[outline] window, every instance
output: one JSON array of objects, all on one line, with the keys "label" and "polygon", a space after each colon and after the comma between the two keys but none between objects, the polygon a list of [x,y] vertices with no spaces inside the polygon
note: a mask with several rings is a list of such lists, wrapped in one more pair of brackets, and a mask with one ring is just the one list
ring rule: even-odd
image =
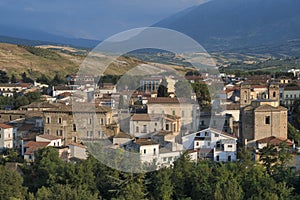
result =
[{"label": "window", "polygon": [[276,96],[276,92],[274,90],[273,94],[273,98],[277,97]]},{"label": "window", "polygon": [[223,124],[228,125],[228,120],[225,120],[225,123]]},{"label": "window", "polygon": [[75,137],[72,137],[72,141],[76,143],[77,141],[77,137],[73,136]]},{"label": "window", "polygon": [[210,142],[208,142],[207,144],[208,148],[210,146]]},{"label": "window", "polygon": [[146,153],[146,149],[145,148],[143,152],[144,152],[145,155]]},{"label": "window", "polygon": [[182,111],[182,117],[184,117],[184,111]]},{"label": "window", "polygon": [[92,120],[93,119],[89,118],[88,123],[91,124],[92,124]]},{"label": "window", "polygon": [[103,138],[103,134],[104,136],[103,132],[104,131],[98,131],[99,138]]},{"label": "window", "polygon": [[205,136],[209,136],[209,133],[207,132],[205,132]]},{"label": "window", "polygon": [[216,156],[216,161],[219,161],[219,155]]},{"label": "window", "polygon": [[76,132],[77,131],[76,124],[73,124],[73,131]]},{"label": "window", "polygon": [[100,120],[100,124],[103,125],[104,125],[104,119],[102,117]]},{"label": "window", "polygon": [[51,122],[51,121],[50,117],[47,117],[46,122],[48,124],[52,123]]},{"label": "window", "polygon": [[1,139],[1,135],[0,133],[0,137]]},{"label": "window", "polygon": [[213,125],[215,126],[216,125],[216,121],[214,119],[213,121]]},{"label": "window", "polygon": [[199,142],[196,142],[196,146],[198,147],[199,146]]},{"label": "window", "polygon": [[286,95],[286,98],[288,98],[288,95]]},{"label": "window", "polygon": [[219,134],[215,134],[215,137],[219,137]]},{"label": "window", "polygon": [[46,133],[49,134],[50,134],[50,129],[47,129]]},{"label": "window", "polygon": [[228,156],[228,161],[231,161],[231,156]]},{"label": "window", "polygon": [[204,120],[202,120],[201,123],[202,126],[204,126]]},{"label": "window", "polygon": [[176,114],[174,109],[172,112],[172,115],[175,115]]},{"label": "window", "polygon": [[233,146],[232,145],[228,145],[228,148],[232,148]]},{"label": "window", "polygon": [[157,126],[157,123],[155,121],[155,126]]},{"label": "window", "polygon": [[58,123],[61,124],[62,124],[62,118],[58,118]]},{"label": "window", "polygon": [[266,116],[265,119],[265,124],[270,124],[270,116]]},{"label": "window", "polygon": [[136,126],[136,133],[139,133],[139,128],[140,127]]},{"label": "window", "polygon": [[166,129],[168,132],[169,128],[169,124],[166,124]]},{"label": "window", "polygon": [[88,138],[92,138],[93,136],[93,131],[87,131],[87,136]]},{"label": "window", "polygon": [[156,155],[156,148],[153,149],[153,154]]},{"label": "window", "polygon": [[147,133],[147,125],[143,125],[143,132],[146,133]]},{"label": "window", "polygon": [[57,136],[62,136],[62,132],[63,134],[62,130],[57,130]]}]

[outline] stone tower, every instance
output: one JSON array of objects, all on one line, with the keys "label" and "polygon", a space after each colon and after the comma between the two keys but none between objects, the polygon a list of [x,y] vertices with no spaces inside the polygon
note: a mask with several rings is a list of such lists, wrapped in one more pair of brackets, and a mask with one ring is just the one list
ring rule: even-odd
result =
[{"label": "stone tower", "polygon": [[268,87],[268,98],[271,100],[277,101],[279,104],[279,98],[280,100],[279,95],[280,97],[279,92],[279,85],[275,83],[270,83]]},{"label": "stone tower", "polygon": [[251,93],[251,88],[250,84],[244,83],[242,85],[241,83],[240,92],[240,108],[242,108],[246,106],[251,104],[251,97],[250,99]]}]

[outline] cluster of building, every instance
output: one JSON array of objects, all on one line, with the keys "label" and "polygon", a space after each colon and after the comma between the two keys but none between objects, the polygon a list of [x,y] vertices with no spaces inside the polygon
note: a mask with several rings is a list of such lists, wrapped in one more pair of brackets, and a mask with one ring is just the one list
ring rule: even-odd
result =
[{"label": "cluster of building", "polygon": [[[237,160],[238,147],[251,147],[256,151],[268,144],[277,145],[284,141],[293,148],[293,141],[287,140],[288,112],[292,109],[293,101],[300,99],[300,86],[289,87],[293,80],[283,77],[276,80],[269,77],[250,77],[242,79],[237,77],[202,74],[198,76],[187,76],[186,80],[192,83],[200,82],[209,85],[214,81],[225,82],[224,86],[212,101],[213,111],[209,112],[201,111],[195,96],[183,98],[177,98],[175,92],[176,77],[167,77],[169,97],[157,97],[157,90],[163,80],[163,76],[151,76],[141,79],[139,88],[135,90],[118,90],[117,86],[109,83],[105,83],[95,87],[95,81],[92,75],[84,75],[69,77],[69,85],[51,87],[52,95],[44,98],[42,102],[38,102],[22,107],[18,110],[0,110],[0,149],[18,148],[26,161],[34,161],[34,152],[41,148],[51,146],[57,149],[63,159],[85,159],[87,155],[85,145],[91,141],[105,141],[105,148],[117,149],[122,148],[126,150],[139,152],[142,163],[155,163],[157,167],[170,166],[183,152],[187,152],[191,159],[195,161],[204,159],[219,162],[228,162]],[[120,108],[119,104],[121,97],[127,106]]]}]

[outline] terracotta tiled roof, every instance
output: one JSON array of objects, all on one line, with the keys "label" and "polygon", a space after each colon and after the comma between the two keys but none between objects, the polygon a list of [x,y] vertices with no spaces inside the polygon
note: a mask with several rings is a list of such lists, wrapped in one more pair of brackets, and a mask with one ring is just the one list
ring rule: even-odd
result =
[{"label": "terracotta tiled roof", "polygon": [[21,108],[56,108],[57,106],[51,103],[45,102],[34,102],[26,106],[22,106]]},{"label": "terracotta tiled roof", "polygon": [[234,103],[230,104],[222,106],[223,109],[228,110],[240,110],[240,104],[238,103]]},{"label": "terracotta tiled roof", "polygon": [[56,87],[55,85],[54,90],[73,90],[73,88],[69,86],[61,85],[57,86]]},{"label": "terracotta tiled roof", "polygon": [[287,144],[287,145],[291,146],[294,144],[288,139],[280,137],[271,136],[269,137],[263,138],[259,140],[257,140],[257,143],[261,144],[266,143],[272,145],[278,145],[283,142],[286,142]]},{"label": "terracotta tiled roof", "polygon": [[136,144],[141,146],[148,145],[154,145],[159,144],[154,141],[150,139],[137,139],[135,142]]},{"label": "terracotta tiled roof", "polygon": [[128,139],[132,138],[129,134],[122,132],[121,132],[115,136],[113,137],[116,138],[128,138]]},{"label": "terracotta tiled roof", "polygon": [[29,131],[36,126],[33,124],[25,124],[21,126],[18,128],[18,131]]},{"label": "terracotta tiled roof", "polygon": [[298,86],[294,86],[296,87],[286,87],[285,86],[284,91],[295,91],[300,90],[300,87]]},{"label": "terracotta tiled roof", "polygon": [[26,143],[24,147],[27,148],[42,148],[47,146],[51,143],[49,142],[39,142],[31,141],[27,143]]},{"label": "terracotta tiled roof", "polygon": [[200,76],[185,76],[185,79],[188,80],[202,80],[204,79]]},{"label": "terracotta tiled roof", "polygon": [[255,111],[267,111],[265,110],[270,111],[268,110],[277,111],[287,111],[287,108],[281,106],[275,107],[274,107],[270,105],[264,104],[266,105],[262,105],[256,108],[255,107]]},{"label": "terracotta tiled roof", "polygon": [[148,104],[162,104],[166,103],[169,104],[173,104],[188,103],[189,101],[188,99],[184,98],[178,98],[162,97],[158,97],[154,98],[149,98],[148,100]]},{"label": "terracotta tiled roof", "polygon": [[82,112],[89,112],[106,113],[111,111],[111,109],[110,108],[102,106],[99,106],[95,104],[89,103],[78,103],[74,104],[74,108],[72,105],[60,105],[56,108],[51,109],[43,111],[46,112]]},{"label": "terracotta tiled roof", "polygon": [[0,128],[5,129],[12,128],[14,127],[6,124],[0,124]]},{"label": "terracotta tiled roof", "polygon": [[42,134],[44,135],[39,135],[37,136],[48,140],[53,140],[62,139],[60,137],[46,134]]},{"label": "terracotta tiled roof", "polygon": [[72,143],[69,144],[69,146],[74,146],[82,148],[88,148],[86,146],[81,144],[72,142]]},{"label": "terracotta tiled roof", "polygon": [[151,118],[149,114],[134,114],[131,118],[132,121],[151,121]]}]

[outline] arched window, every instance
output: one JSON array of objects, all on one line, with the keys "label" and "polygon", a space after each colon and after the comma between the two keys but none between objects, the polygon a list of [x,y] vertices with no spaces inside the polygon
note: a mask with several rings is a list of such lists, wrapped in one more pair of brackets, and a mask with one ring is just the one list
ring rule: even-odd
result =
[{"label": "arched window", "polygon": [[274,90],[273,94],[273,98],[277,97],[276,96],[276,92]]}]

